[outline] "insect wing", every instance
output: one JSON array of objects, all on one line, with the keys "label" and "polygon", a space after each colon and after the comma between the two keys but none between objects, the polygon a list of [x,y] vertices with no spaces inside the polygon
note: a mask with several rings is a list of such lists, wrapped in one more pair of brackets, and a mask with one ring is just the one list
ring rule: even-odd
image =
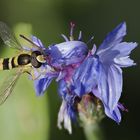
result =
[{"label": "insect wing", "polygon": [[9,77],[7,77],[9,78],[4,81],[6,82],[3,82],[3,84],[0,89],[0,105],[4,103],[6,100],[11,94],[17,81],[22,73],[22,70],[18,71],[18,72],[14,74]]},{"label": "insect wing", "polygon": [[33,51],[34,49],[37,50],[35,49],[39,50],[42,54],[46,53],[44,51],[45,48],[41,46],[43,46],[42,42],[37,38],[38,37],[32,36],[32,40],[28,39],[28,38],[21,34],[20,33],[20,37],[27,41],[29,44],[30,42],[31,48]]},{"label": "insect wing", "polygon": [[22,50],[22,47],[20,43],[19,43],[14,35],[10,29],[5,23],[1,22],[0,23],[0,36],[4,42],[7,46],[15,49]]}]

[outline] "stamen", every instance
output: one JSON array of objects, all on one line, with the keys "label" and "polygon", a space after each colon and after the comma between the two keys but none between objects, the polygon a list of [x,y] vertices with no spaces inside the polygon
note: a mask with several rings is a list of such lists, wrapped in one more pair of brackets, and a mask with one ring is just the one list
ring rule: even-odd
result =
[{"label": "stamen", "polygon": [[96,45],[94,43],[92,50],[91,49],[91,54],[94,55],[96,51]]},{"label": "stamen", "polygon": [[86,44],[89,44],[94,38],[94,36],[92,36],[88,41]]},{"label": "stamen", "polygon": [[79,32],[78,40],[81,41],[82,39],[82,31]]},{"label": "stamen", "polygon": [[74,40],[73,33],[73,32],[75,25],[73,22],[70,22],[71,29],[70,30],[70,41]]},{"label": "stamen", "polygon": [[61,35],[66,42],[70,40],[63,34],[61,34]]},{"label": "stamen", "polygon": [[118,105],[119,108],[123,111],[128,112],[128,110],[123,104],[119,102]]}]

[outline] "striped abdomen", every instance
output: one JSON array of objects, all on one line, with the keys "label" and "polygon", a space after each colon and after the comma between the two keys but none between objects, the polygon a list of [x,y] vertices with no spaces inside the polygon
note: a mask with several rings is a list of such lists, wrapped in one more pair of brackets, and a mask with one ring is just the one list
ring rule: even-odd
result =
[{"label": "striped abdomen", "polygon": [[15,57],[9,58],[0,58],[0,70],[7,70],[15,68],[20,66],[27,65],[31,62],[31,56],[27,54],[20,54],[20,55]]}]

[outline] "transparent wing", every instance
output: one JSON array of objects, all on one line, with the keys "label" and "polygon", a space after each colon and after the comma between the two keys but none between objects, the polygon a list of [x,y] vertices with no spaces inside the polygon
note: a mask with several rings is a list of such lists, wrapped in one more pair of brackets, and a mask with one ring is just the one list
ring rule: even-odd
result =
[{"label": "transparent wing", "polygon": [[20,33],[20,37],[27,41],[27,42],[31,44],[27,46],[30,46],[33,50],[33,48],[39,50],[42,54],[46,53],[44,51],[45,47],[44,49],[42,42],[37,38],[38,37],[32,36],[32,40],[31,40],[23,35],[21,34]]},{"label": "transparent wing", "polygon": [[10,29],[6,24],[0,21],[0,36],[6,45],[10,47],[15,49],[22,50],[22,47],[20,43],[19,43]]},{"label": "transparent wing", "polygon": [[3,83],[0,89],[0,105],[4,103],[6,100],[11,94],[14,87],[16,83],[23,71],[20,69],[19,71],[14,74],[10,75]]}]

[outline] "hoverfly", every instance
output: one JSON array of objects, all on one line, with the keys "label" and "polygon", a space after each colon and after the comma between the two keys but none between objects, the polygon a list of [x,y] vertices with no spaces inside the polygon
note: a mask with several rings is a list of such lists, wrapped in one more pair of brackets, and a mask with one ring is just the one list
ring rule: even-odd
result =
[{"label": "hoverfly", "polygon": [[46,63],[44,50],[35,43],[33,42],[29,39],[22,35],[19,36],[24,39],[30,43],[33,49],[27,50],[23,47],[21,45],[17,40],[14,35],[6,24],[2,22],[0,22],[0,36],[3,41],[5,44],[5,45],[15,49],[18,50],[19,54],[17,56],[9,58],[0,58],[0,70],[9,70],[17,68],[16,69],[16,73],[7,78],[6,80],[0,89],[0,104],[4,103],[11,93],[15,85],[21,74],[26,72],[27,73],[31,75],[34,80],[34,77],[33,68],[38,69],[40,68],[43,63]]}]

